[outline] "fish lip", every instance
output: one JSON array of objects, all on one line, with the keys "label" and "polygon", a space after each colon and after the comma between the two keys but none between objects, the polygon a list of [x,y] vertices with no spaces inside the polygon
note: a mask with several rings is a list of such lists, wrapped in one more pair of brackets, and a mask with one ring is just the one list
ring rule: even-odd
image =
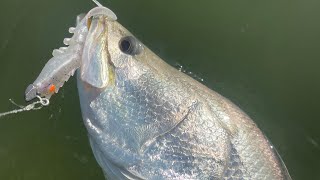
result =
[{"label": "fish lip", "polygon": [[92,22],[88,32],[84,46],[82,56],[82,62],[80,70],[80,76],[81,80],[92,86],[96,88],[105,88],[109,83],[111,79],[110,77],[111,69],[110,59],[110,55],[108,47],[108,38],[109,34],[108,33],[109,29],[108,25],[108,21],[110,21],[109,17],[103,14],[99,15],[93,16]]},{"label": "fish lip", "polygon": [[26,101],[30,101],[35,98],[36,98],[37,94],[37,87],[33,84],[31,84],[26,88],[25,93],[25,99]]}]

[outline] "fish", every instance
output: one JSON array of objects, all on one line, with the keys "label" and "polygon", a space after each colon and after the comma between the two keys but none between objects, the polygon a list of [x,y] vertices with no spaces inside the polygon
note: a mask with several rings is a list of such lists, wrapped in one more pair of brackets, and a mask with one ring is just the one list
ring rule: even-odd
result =
[{"label": "fish", "polygon": [[48,61],[36,80],[28,86],[25,92],[25,97],[28,102],[38,96],[49,99],[69,78],[76,71],[77,85],[83,121],[88,133],[89,142],[96,160],[107,179],[245,179],[262,179],[287,180],[291,178],[285,165],[271,143],[250,117],[232,102],[218,93],[210,89],[191,77],[168,64],[146,46],[117,21],[115,13],[98,3],[89,13],[77,16],[77,26],[69,30],[74,34],[72,38],[65,40],[66,47],[54,51],[54,57]]}]

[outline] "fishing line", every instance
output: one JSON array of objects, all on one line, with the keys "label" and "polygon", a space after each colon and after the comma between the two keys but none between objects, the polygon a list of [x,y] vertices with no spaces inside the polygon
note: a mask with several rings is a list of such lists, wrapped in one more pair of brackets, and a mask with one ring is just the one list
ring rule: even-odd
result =
[{"label": "fishing line", "polygon": [[97,6],[102,7],[104,6],[102,4],[97,1],[99,0],[92,0]]},{"label": "fishing line", "polygon": [[19,105],[14,102],[13,100],[9,99],[10,102],[16,106],[20,108],[21,109],[17,109],[10,111],[2,113],[0,113],[0,118],[4,116],[11,115],[9,114],[14,114],[26,111],[35,110],[40,110],[42,107],[47,106],[48,106],[50,102],[49,99],[40,97],[41,96],[37,96],[37,97],[39,100],[30,104],[26,106]]}]

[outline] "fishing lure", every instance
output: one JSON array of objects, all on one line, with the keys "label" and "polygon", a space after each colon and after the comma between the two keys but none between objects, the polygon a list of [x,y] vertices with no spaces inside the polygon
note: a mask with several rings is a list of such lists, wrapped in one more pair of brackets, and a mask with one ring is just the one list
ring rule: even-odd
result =
[{"label": "fishing lure", "polygon": [[58,92],[59,90],[70,77],[74,75],[75,71],[80,68],[81,62],[81,58],[85,48],[85,44],[89,27],[90,27],[90,18],[97,15],[104,15],[108,17],[112,20],[116,20],[117,18],[115,14],[109,9],[103,6],[96,1],[94,1],[98,6],[89,11],[85,17],[78,16],[78,20],[77,21],[81,22],[75,27],[70,27],[69,32],[75,34],[70,38],[65,38],[63,42],[68,47],[61,47],[58,49],[53,50],[52,57],[46,64],[37,78],[33,83],[28,86],[25,92],[25,98],[27,102],[33,99],[38,95],[45,98],[49,99],[53,94]]},{"label": "fishing lure", "polygon": [[30,101],[38,97],[38,101],[32,103],[26,106],[18,105],[10,99],[11,103],[19,107],[21,109],[16,109],[8,112],[0,113],[0,118],[7,115],[26,111],[35,110],[39,110],[44,106],[48,106],[50,102],[49,100],[53,94],[58,93],[59,89],[63,86],[65,82],[69,80],[70,76],[73,76],[75,72],[81,65],[81,58],[83,53],[86,48],[85,46],[91,46],[85,44],[87,37],[88,30],[91,24],[91,18],[95,16],[101,15],[105,15],[111,20],[116,20],[117,16],[109,9],[101,5],[97,0],[92,1],[98,6],[89,11],[86,15],[78,16],[77,19],[77,27],[69,27],[69,32],[74,35],[70,38],[66,38],[62,41],[66,47],[61,47],[58,49],[54,49],[52,53],[53,57],[48,61],[35,81],[26,88],[25,93],[25,100]]}]

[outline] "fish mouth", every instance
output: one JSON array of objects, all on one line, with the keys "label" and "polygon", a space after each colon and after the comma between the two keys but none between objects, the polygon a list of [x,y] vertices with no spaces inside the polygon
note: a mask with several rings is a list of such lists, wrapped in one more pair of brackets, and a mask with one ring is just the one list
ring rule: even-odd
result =
[{"label": "fish mouth", "polygon": [[108,48],[108,24],[109,18],[103,15],[94,16],[88,20],[87,26],[89,29],[85,44],[84,45],[82,57],[82,62],[80,70],[80,76],[81,80],[92,86],[96,88],[104,88],[113,82],[114,76],[113,72],[113,67],[111,61],[111,59]]}]

